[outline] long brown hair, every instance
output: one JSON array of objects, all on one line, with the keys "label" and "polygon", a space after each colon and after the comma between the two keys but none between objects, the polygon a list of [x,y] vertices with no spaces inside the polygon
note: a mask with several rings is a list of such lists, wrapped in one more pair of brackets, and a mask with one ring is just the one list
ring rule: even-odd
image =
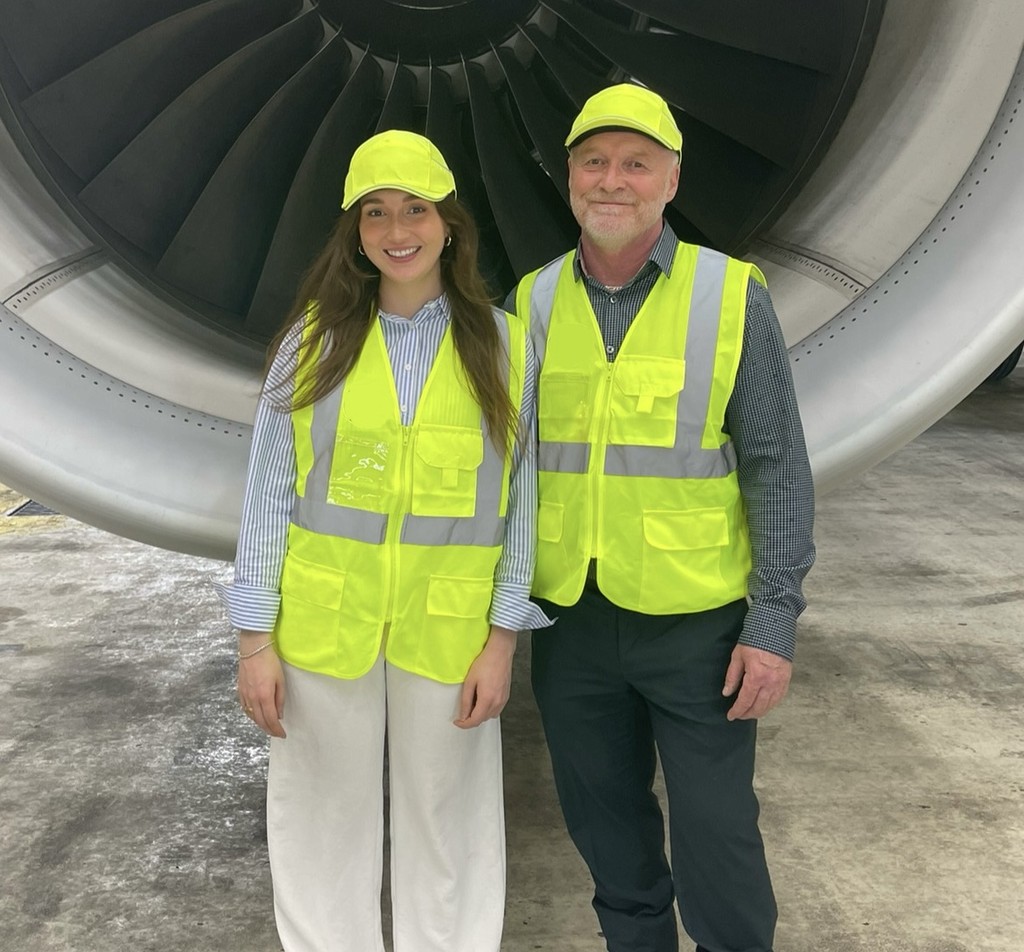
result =
[{"label": "long brown hair", "polygon": [[[305,276],[283,326],[269,346],[267,370],[283,342],[296,325],[304,321],[315,301],[316,320],[300,342],[295,370],[274,389],[284,390],[290,385],[294,396],[283,407],[291,411],[313,404],[334,390],[351,370],[367,338],[376,315],[380,275],[369,259],[358,253],[360,210],[358,202],[340,215],[325,246]],[[487,432],[498,451],[504,453],[517,439],[518,418],[507,387],[509,361],[491,310],[492,298],[477,266],[478,234],[472,218],[454,196],[448,196],[435,204],[452,240],[441,254],[441,280],[449,302],[454,346],[469,386],[481,409]]]}]

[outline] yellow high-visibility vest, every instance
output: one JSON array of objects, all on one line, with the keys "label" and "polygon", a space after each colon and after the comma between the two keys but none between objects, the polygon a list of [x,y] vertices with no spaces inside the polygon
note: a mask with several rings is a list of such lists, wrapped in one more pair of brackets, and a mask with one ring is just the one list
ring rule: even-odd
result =
[{"label": "yellow high-visibility vest", "polygon": [[[409,671],[445,683],[460,683],[487,640],[494,571],[503,544],[512,453],[499,453],[484,430],[480,408],[471,391],[448,328],[426,382],[411,425],[403,426],[393,375],[380,325],[376,320],[356,362],[338,389],[316,404],[292,413],[296,460],[296,492],[281,583],[281,607],[274,635],[280,657],[297,667],[342,678],[355,678],[367,673],[380,653],[384,628],[390,622],[385,651],[387,661]],[[521,408],[525,357],[525,330],[519,318],[494,312],[509,359],[508,384],[513,408]]]},{"label": "yellow high-visibility vest", "polygon": [[626,335],[616,359],[610,363],[583,282],[575,280],[572,252],[524,278],[517,291],[517,313],[529,321],[541,368],[538,393],[539,461],[538,553],[532,593],[560,605],[573,605],[582,593],[590,560],[596,559],[598,588],[619,607],[651,614],[694,612],[713,608],[746,596],[751,557],[745,508],[737,481],[735,450],[724,428],[725,409],[734,385],[741,350],[748,280],[765,281],[757,267],[693,245],[679,243],[669,278],[661,273]]}]

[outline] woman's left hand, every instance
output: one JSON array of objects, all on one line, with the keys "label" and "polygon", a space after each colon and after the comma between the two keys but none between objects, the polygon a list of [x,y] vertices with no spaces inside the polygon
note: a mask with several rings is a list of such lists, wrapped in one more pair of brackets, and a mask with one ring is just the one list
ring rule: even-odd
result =
[{"label": "woman's left hand", "polygon": [[471,666],[462,687],[458,715],[453,723],[459,728],[466,729],[474,728],[489,719],[498,717],[508,700],[510,692],[512,664],[518,632],[492,625],[486,644]]}]

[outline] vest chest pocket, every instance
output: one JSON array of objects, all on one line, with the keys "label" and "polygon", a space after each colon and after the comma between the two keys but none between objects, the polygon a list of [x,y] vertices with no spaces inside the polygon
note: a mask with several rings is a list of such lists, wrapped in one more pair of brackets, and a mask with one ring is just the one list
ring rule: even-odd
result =
[{"label": "vest chest pocket", "polygon": [[414,450],[411,510],[413,515],[431,515],[455,517],[470,517],[475,515],[477,471],[483,460],[484,448],[482,431],[472,428],[424,424],[418,431]]},{"label": "vest chest pocket", "polygon": [[676,438],[679,395],[684,386],[685,362],[677,358],[634,356],[622,356],[615,363],[610,409],[609,444],[671,447],[675,445]]},{"label": "vest chest pocket", "polygon": [[537,409],[539,438],[542,442],[584,442],[588,441],[594,394],[594,383],[591,375],[556,371],[546,373],[542,371],[539,388]]}]

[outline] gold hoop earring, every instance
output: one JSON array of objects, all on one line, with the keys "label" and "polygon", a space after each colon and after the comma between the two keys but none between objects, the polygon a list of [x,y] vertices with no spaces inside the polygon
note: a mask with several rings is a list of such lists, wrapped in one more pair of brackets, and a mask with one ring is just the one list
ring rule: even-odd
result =
[{"label": "gold hoop earring", "polygon": [[449,233],[446,238],[445,245],[445,247],[449,247],[452,243],[453,238],[451,234]]}]

